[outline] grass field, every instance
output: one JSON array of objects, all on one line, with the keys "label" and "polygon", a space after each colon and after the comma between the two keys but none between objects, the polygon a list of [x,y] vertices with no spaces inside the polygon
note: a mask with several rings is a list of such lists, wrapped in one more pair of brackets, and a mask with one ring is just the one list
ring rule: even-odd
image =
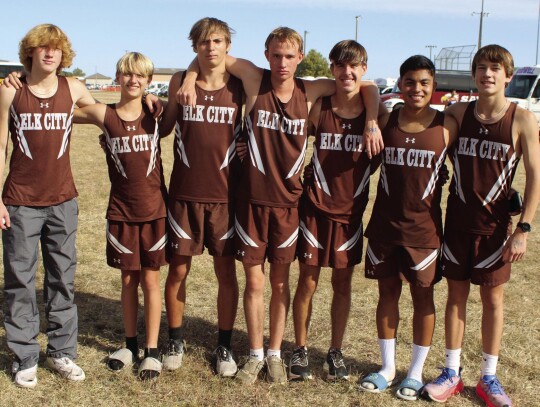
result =
[{"label": "grass field", "polygon": [[[188,348],[182,368],[174,372],[166,372],[153,384],[138,381],[135,370],[113,373],[107,370],[105,363],[107,355],[123,345],[123,329],[120,304],[120,284],[119,271],[108,267],[105,261],[105,212],[109,190],[105,157],[97,142],[98,129],[91,126],[75,126],[71,147],[72,167],[80,195],[79,200],[78,266],[76,281],[76,302],[79,308],[79,364],[85,369],[87,380],[81,383],[69,383],[43,368],[38,369],[38,387],[33,390],[17,389],[10,380],[11,355],[7,351],[4,329],[0,327],[0,406],[148,406],[197,405],[356,406],[399,406],[406,402],[396,399],[392,390],[378,396],[357,391],[357,379],[378,368],[380,362],[374,317],[377,298],[377,284],[363,278],[363,262],[355,270],[352,306],[343,352],[352,377],[349,383],[332,384],[325,381],[322,366],[328,347],[330,335],[329,313],[331,296],[330,273],[323,272],[315,300],[309,336],[310,358],[316,379],[308,383],[291,383],[286,386],[271,386],[265,382],[259,382],[251,387],[244,387],[232,380],[219,379],[211,373],[210,355],[217,341],[216,312],[217,289],[210,256],[203,255],[194,259],[188,281],[185,332]],[[540,385],[540,317],[538,302],[540,297],[539,256],[539,234],[536,227],[529,237],[527,258],[516,266],[506,292],[505,327],[498,375],[517,406],[539,405],[536,385]],[[481,305],[477,288],[472,288],[469,302],[467,326],[462,361],[466,391],[446,404],[450,406],[481,406],[473,390],[479,375],[481,351],[480,325]],[[443,363],[444,339],[443,325],[446,284],[444,280],[435,289],[438,319],[432,348],[424,372],[426,379],[435,377]],[[397,360],[398,378],[403,379],[410,363],[412,310],[409,292],[404,288],[401,303],[401,329],[398,336]],[[241,301],[232,345],[237,355],[246,355],[248,351],[246,328]],[[172,136],[162,142],[164,168],[167,181],[172,167]],[[282,350],[287,360],[294,346],[293,319],[289,318]],[[167,331],[165,311],[163,307],[160,342],[164,343]],[[293,294],[298,276],[298,266],[293,264],[290,281]],[[514,183],[521,192],[525,186],[522,166]],[[104,102],[112,101],[118,95],[97,92],[95,97]],[[38,297],[42,296],[43,268],[38,269]],[[236,263],[241,290],[245,282],[241,265]],[[39,340],[44,350],[46,345],[46,336],[40,333]],[[141,306],[139,329],[140,335],[144,335]],[[162,268],[162,282],[164,286],[167,269]],[[363,220],[367,223],[371,210],[370,205]],[[372,199],[376,184],[376,177],[371,184]],[[43,310],[41,306],[42,332],[45,326]],[[418,401],[418,405],[427,405],[427,401]],[[41,366],[44,359],[43,352],[39,361]]]}]

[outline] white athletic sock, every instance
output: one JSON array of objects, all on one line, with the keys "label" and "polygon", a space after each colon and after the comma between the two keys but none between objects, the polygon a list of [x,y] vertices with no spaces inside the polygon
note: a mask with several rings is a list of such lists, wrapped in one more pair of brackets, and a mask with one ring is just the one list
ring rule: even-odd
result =
[{"label": "white athletic sock", "polygon": [[423,346],[417,345],[413,343],[412,350],[412,356],[411,363],[406,377],[411,378],[423,383],[422,376],[423,368],[426,359],[431,346]]},{"label": "white athletic sock", "polygon": [[482,353],[481,376],[483,377],[487,375],[496,375],[496,371],[498,360],[498,356],[490,355],[484,352]]},{"label": "white athletic sock", "polygon": [[381,371],[377,372],[387,379],[388,382],[394,379],[396,370],[395,365],[396,338],[394,338],[392,339],[378,339],[381,354],[382,364]]},{"label": "white athletic sock", "polygon": [[445,349],[445,367],[453,370],[458,374],[459,374],[460,362],[461,348],[457,349]]},{"label": "white athletic sock", "polygon": [[268,349],[267,352],[267,357],[270,357],[275,356],[281,359],[281,351],[279,348],[278,350]]},{"label": "white athletic sock", "polygon": [[262,361],[264,358],[264,349],[262,348],[258,349],[250,349],[250,357],[256,358],[257,360]]}]

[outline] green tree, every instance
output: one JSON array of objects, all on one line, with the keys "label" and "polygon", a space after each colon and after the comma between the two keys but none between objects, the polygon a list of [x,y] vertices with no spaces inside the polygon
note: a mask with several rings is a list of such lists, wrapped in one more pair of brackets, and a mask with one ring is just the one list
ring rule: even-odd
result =
[{"label": "green tree", "polygon": [[85,72],[81,69],[79,68],[75,68],[72,73],[74,75],[72,76],[80,77],[84,77],[86,76]]},{"label": "green tree", "polygon": [[327,77],[332,77],[328,62],[321,53],[313,49],[311,49],[299,65],[296,72],[296,76],[301,77],[309,76],[318,77],[322,76]]},{"label": "green tree", "polygon": [[64,70],[61,73],[61,75],[68,77],[74,77],[72,76],[78,77],[82,77],[86,76],[86,75],[83,70],[82,70],[79,68],[75,68],[72,72]]}]

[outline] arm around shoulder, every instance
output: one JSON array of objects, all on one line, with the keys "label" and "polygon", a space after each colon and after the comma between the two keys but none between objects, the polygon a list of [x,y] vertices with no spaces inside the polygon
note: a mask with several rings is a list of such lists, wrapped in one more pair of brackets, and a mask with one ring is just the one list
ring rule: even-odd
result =
[{"label": "arm around shoulder", "polygon": [[227,55],[226,60],[226,71],[238,78],[242,81],[247,97],[257,95],[263,75],[263,69],[258,67],[249,60],[234,57],[230,55]]},{"label": "arm around shoulder", "polygon": [[169,83],[168,101],[163,114],[161,120],[159,124],[159,132],[161,137],[165,137],[169,135],[172,131],[176,122],[176,118],[179,110],[181,106],[177,101],[177,94],[180,88],[181,83],[182,73],[178,72],[174,74]]},{"label": "arm around shoulder", "polygon": [[[3,175],[5,167],[6,150],[9,130],[9,121],[10,109],[16,92],[14,88],[1,87],[0,92],[0,180],[3,179]],[[6,207],[0,199],[0,218],[2,219],[0,222],[0,229],[5,229],[10,227],[10,219]]]},{"label": "arm around shoulder", "polygon": [[91,95],[87,88],[77,79],[72,77],[68,77],[67,79],[73,101],[78,107],[82,107],[94,104],[97,102]]}]

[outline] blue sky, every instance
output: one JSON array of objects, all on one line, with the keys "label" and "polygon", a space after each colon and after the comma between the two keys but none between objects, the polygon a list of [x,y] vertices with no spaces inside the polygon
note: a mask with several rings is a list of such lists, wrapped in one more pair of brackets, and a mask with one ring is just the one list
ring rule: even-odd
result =
[{"label": "blue sky", "polygon": [[[69,36],[77,55],[72,68],[79,67],[89,75],[97,71],[112,77],[117,59],[127,50],[142,52],[151,58],[157,67],[186,67],[194,56],[187,37],[192,24],[200,18],[210,16],[226,20],[236,33],[233,37],[231,54],[251,60],[260,66],[268,66],[264,57],[264,41],[271,30],[279,25],[289,26],[303,34],[307,31],[307,48],[319,51],[326,57],[334,44],[343,39],[355,39],[356,15],[362,15],[358,20],[358,40],[366,47],[369,56],[368,71],[364,78],[397,77],[400,63],[409,56],[415,54],[429,55],[430,51],[425,45],[436,45],[432,52],[433,59],[443,47],[478,44],[479,16],[470,14],[481,10],[481,0],[377,0],[185,0],[156,0],[152,1],[130,0],[94,0],[86,2],[69,2],[54,0],[27,0],[23,6],[13,9],[15,15],[4,14],[0,28],[0,59],[18,60],[18,42],[32,26],[46,21],[59,25]],[[514,55],[516,66],[533,65],[536,58],[539,0],[484,0],[484,12],[490,12],[484,20],[482,44],[497,43],[509,49]]]}]

